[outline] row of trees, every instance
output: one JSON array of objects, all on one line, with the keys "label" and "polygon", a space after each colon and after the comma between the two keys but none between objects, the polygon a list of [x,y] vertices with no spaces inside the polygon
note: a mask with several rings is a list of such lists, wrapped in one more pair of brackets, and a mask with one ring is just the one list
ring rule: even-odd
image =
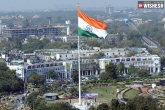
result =
[{"label": "row of trees", "polygon": [[40,37],[39,39],[33,38],[27,38],[27,43],[25,44],[23,44],[24,39],[21,37],[13,37],[15,38],[10,38],[7,42],[6,40],[2,41],[0,45],[0,49],[4,48],[4,46],[6,50],[17,49],[22,50],[26,53],[27,52],[32,52],[37,49],[52,49],[56,48],[61,49],[75,49],[77,48],[77,44],[75,43],[58,42],[51,43],[48,39],[44,38],[45,39],[40,40]]},{"label": "row of trees", "polygon": [[107,26],[107,32],[111,34],[124,33],[122,32],[127,33],[129,32],[129,27],[123,22],[119,21],[115,21],[111,23],[108,23]]},{"label": "row of trees", "polygon": [[[44,84],[46,80],[43,76],[38,74],[34,72],[30,74],[28,78],[30,83],[32,83],[34,85],[40,85]],[[57,76],[54,70],[49,70],[48,74],[51,79],[55,79]]]},{"label": "row of trees", "polygon": [[155,22],[151,21],[153,22],[149,22],[144,24],[139,25],[138,28],[142,33],[143,34],[147,36],[147,37],[151,37],[154,41],[158,41],[159,42],[161,46],[165,47],[165,40],[164,36],[165,38],[164,34],[165,36],[164,25],[163,23],[158,23],[157,21]]},{"label": "row of trees", "polygon": [[146,68],[140,69],[138,69],[133,66],[135,65],[130,65],[129,68],[125,68],[124,63],[120,62],[118,65],[112,64],[114,63],[108,63],[110,64],[106,65],[105,70],[105,72],[101,73],[99,77],[100,77],[101,80],[116,79],[121,75],[125,73],[124,72],[131,76],[135,76],[133,77],[137,76],[141,77],[145,77],[149,76],[149,70],[145,69]]},{"label": "row of trees", "polygon": [[[148,96],[136,96],[136,97],[130,100],[125,104],[123,103],[119,103],[117,99],[112,99],[110,104],[104,103],[101,104],[96,107],[92,106],[88,109],[91,110],[164,110],[165,108],[163,106],[159,106],[155,100],[152,97]],[[26,104],[32,108],[36,110],[80,110],[76,108],[75,108],[68,103],[62,102],[58,102],[54,104],[50,104],[45,101],[45,99],[41,98],[38,97],[39,93],[37,92],[33,92],[35,93],[30,94],[26,101]]]},{"label": "row of trees", "polygon": [[[139,46],[137,47],[142,47],[143,45],[141,42],[142,35],[137,31],[133,30],[129,30],[126,35],[124,35],[121,33],[120,32],[116,38],[111,38],[111,42],[107,42],[109,41],[105,39],[106,40],[102,40],[102,42],[98,42],[97,40],[91,39],[93,40],[88,40],[87,43],[88,46],[93,47],[108,48],[117,47],[121,48],[126,47],[135,47]],[[123,39],[126,37],[127,37],[127,39]]]},{"label": "row of trees", "polygon": [[33,92],[35,93],[30,94],[26,101],[26,103],[29,107],[34,109],[37,110],[80,110],[73,107],[68,103],[63,102],[59,102],[51,104],[47,103],[45,100],[45,99],[37,97],[39,94],[38,92]]},{"label": "row of trees", "polygon": [[150,96],[146,97],[140,96],[136,96],[136,97],[131,100],[130,100],[125,104],[123,103],[119,103],[117,99],[113,99],[111,100],[111,104],[109,105],[105,103],[100,104],[97,108],[93,106],[90,107],[89,110],[164,110],[165,108],[158,105],[155,100],[151,97]]}]

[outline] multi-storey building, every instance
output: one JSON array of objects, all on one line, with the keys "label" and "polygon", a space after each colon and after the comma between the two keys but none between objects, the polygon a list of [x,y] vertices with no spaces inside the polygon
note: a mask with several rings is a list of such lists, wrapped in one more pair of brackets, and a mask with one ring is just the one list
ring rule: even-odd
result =
[{"label": "multi-storey building", "polygon": [[[99,75],[100,73],[100,69],[97,61],[95,61],[97,60],[93,61],[89,59],[81,59],[80,62],[80,72],[81,76],[86,76],[95,75]],[[63,64],[66,68],[67,74],[73,74],[73,72],[78,70],[78,60],[71,60],[69,61],[64,61]]]},{"label": "multi-storey building", "polygon": [[17,66],[16,71],[16,75],[20,78],[26,81],[27,79],[28,81],[28,77],[31,73],[35,72],[38,73],[38,74],[43,76],[47,79],[49,79],[49,77],[48,73],[50,70],[54,70],[56,74],[59,78],[64,78],[66,75],[65,66],[63,66],[63,64],[59,62],[46,62],[44,63],[40,63],[25,65],[21,65]]},{"label": "multi-storey building", "polygon": [[109,14],[113,14],[114,12],[114,7],[113,7],[109,5],[105,7],[105,13]]},{"label": "multi-storey building", "polygon": [[25,37],[31,35],[41,36],[44,35],[49,35],[58,36],[58,31],[59,27],[47,26],[43,27],[34,27],[20,28],[6,28],[1,31],[3,31],[3,35],[4,35],[8,37],[13,37],[18,36]]},{"label": "multi-storey building", "polygon": [[[50,70],[54,70],[59,79],[62,79],[71,78],[71,75],[72,77],[74,71],[78,70],[78,61],[76,60],[67,60],[69,61],[58,62],[60,61],[39,63],[31,64],[25,64],[25,65],[21,62],[13,63],[7,66],[11,69],[16,69],[16,75],[20,78],[24,80],[28,80],[28,76],[32,73],[34,72],[38,73],[38,74],[43,76],[47,79],[49,79],[50,78],[48,74],[48,73]],[[85,76],[96,75],[100,74],[100,71],[98,67],[99,67],[96,62],[92,61],[88,59],[81,59],[80,64],[81,62],[81,72],[80,70],[81,76]]]},{"label": "multi-storey building", "polygon": [[[149,73],[159,73],[160,71],[161,64],[160,63],[160,57],[157,55],[144,55],[142,56],[138,55],[140,56],[124,57],[113,58],[103,59],[99,59],[99,65],[102,72],[105,71],[105,66],[111,62],[115,64],[120,64],[118,63],[123,62],[126,68],[128,68],[131,64],[135,66],[135,68],[141,68],[139,69],[143,68],[147,69],[151,72]],[[128,71],[127,69],[126,72]]]}]

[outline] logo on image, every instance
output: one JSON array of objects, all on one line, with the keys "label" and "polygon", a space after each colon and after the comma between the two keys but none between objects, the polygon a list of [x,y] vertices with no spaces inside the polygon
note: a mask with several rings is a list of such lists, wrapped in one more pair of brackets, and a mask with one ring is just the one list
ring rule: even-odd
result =
[{"label": "logo on image", "polygon": [[141,9],[163,9],[164,7],[164,1],[138,1],[138,8]]},{"label": "logo on image", "polygon": [[138,6],[138,8],[143,8],[143,4],[141,3],[139,3]]}]

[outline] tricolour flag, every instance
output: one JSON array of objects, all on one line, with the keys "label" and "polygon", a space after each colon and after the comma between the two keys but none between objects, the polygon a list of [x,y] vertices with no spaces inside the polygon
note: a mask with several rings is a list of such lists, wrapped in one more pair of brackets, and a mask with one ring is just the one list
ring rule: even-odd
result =
[{"label": "tricolour flag", "polygon": [[107,35],[107,33],[105,29],[106,29],[106,23],[103,22],[90,17],[89,17],[85,14],[79,9],[78,10],[78,35],[81,36],[89,37],[100,38],[105,38]]}]

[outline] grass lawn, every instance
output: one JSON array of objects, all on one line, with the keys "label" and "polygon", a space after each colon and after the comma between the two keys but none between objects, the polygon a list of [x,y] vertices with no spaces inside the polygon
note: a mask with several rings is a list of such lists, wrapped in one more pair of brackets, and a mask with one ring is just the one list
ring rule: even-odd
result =
[{"label": "grass lawn", "polygon": [[132,89],[129,90],[123,94],[124,99],[127,100],[134,98],[135,96],[139,94],[139,91]]},{"label": "grass lawn", "polygon": [[[89,88],[88,89],[86,93],[98,93],[98,98],[96,98],[97,103],[98,102],[102,102],[103,104],[103,102],[107,103],[111,101],[111,99],[117,99],[116,94],[118,93],[116,92],[117,90],[116,86],[100,86],[96,87],[98,86]],[[65,100],[60,98],[59,100],[53,101],[46,101],[49,103],[54,103],[63,101],[66,102],[70,102],[69,98],[68,100]],[[72,99],[72,103],[78,102],[78,99]],[[88,99],[82,99],[82,101],[86,101]],[[90,99],[88,100],[93,100],[94,102],[94,99]],[[122,88],[119,88],[120,91]]]},{"label": "grass lawn", "polygon": [[116,86],[101,86],[99,87],[93,87],[87,90],[88,92],[86,93],[98,93],[98,98],[96,99],[98,103],[99,102],[106,102],[104,103],[109,102],[110,102],[112,98],[113,99],[114,99],[118,98],[116,97],[117,91],[116,93],[117,89]]}]

